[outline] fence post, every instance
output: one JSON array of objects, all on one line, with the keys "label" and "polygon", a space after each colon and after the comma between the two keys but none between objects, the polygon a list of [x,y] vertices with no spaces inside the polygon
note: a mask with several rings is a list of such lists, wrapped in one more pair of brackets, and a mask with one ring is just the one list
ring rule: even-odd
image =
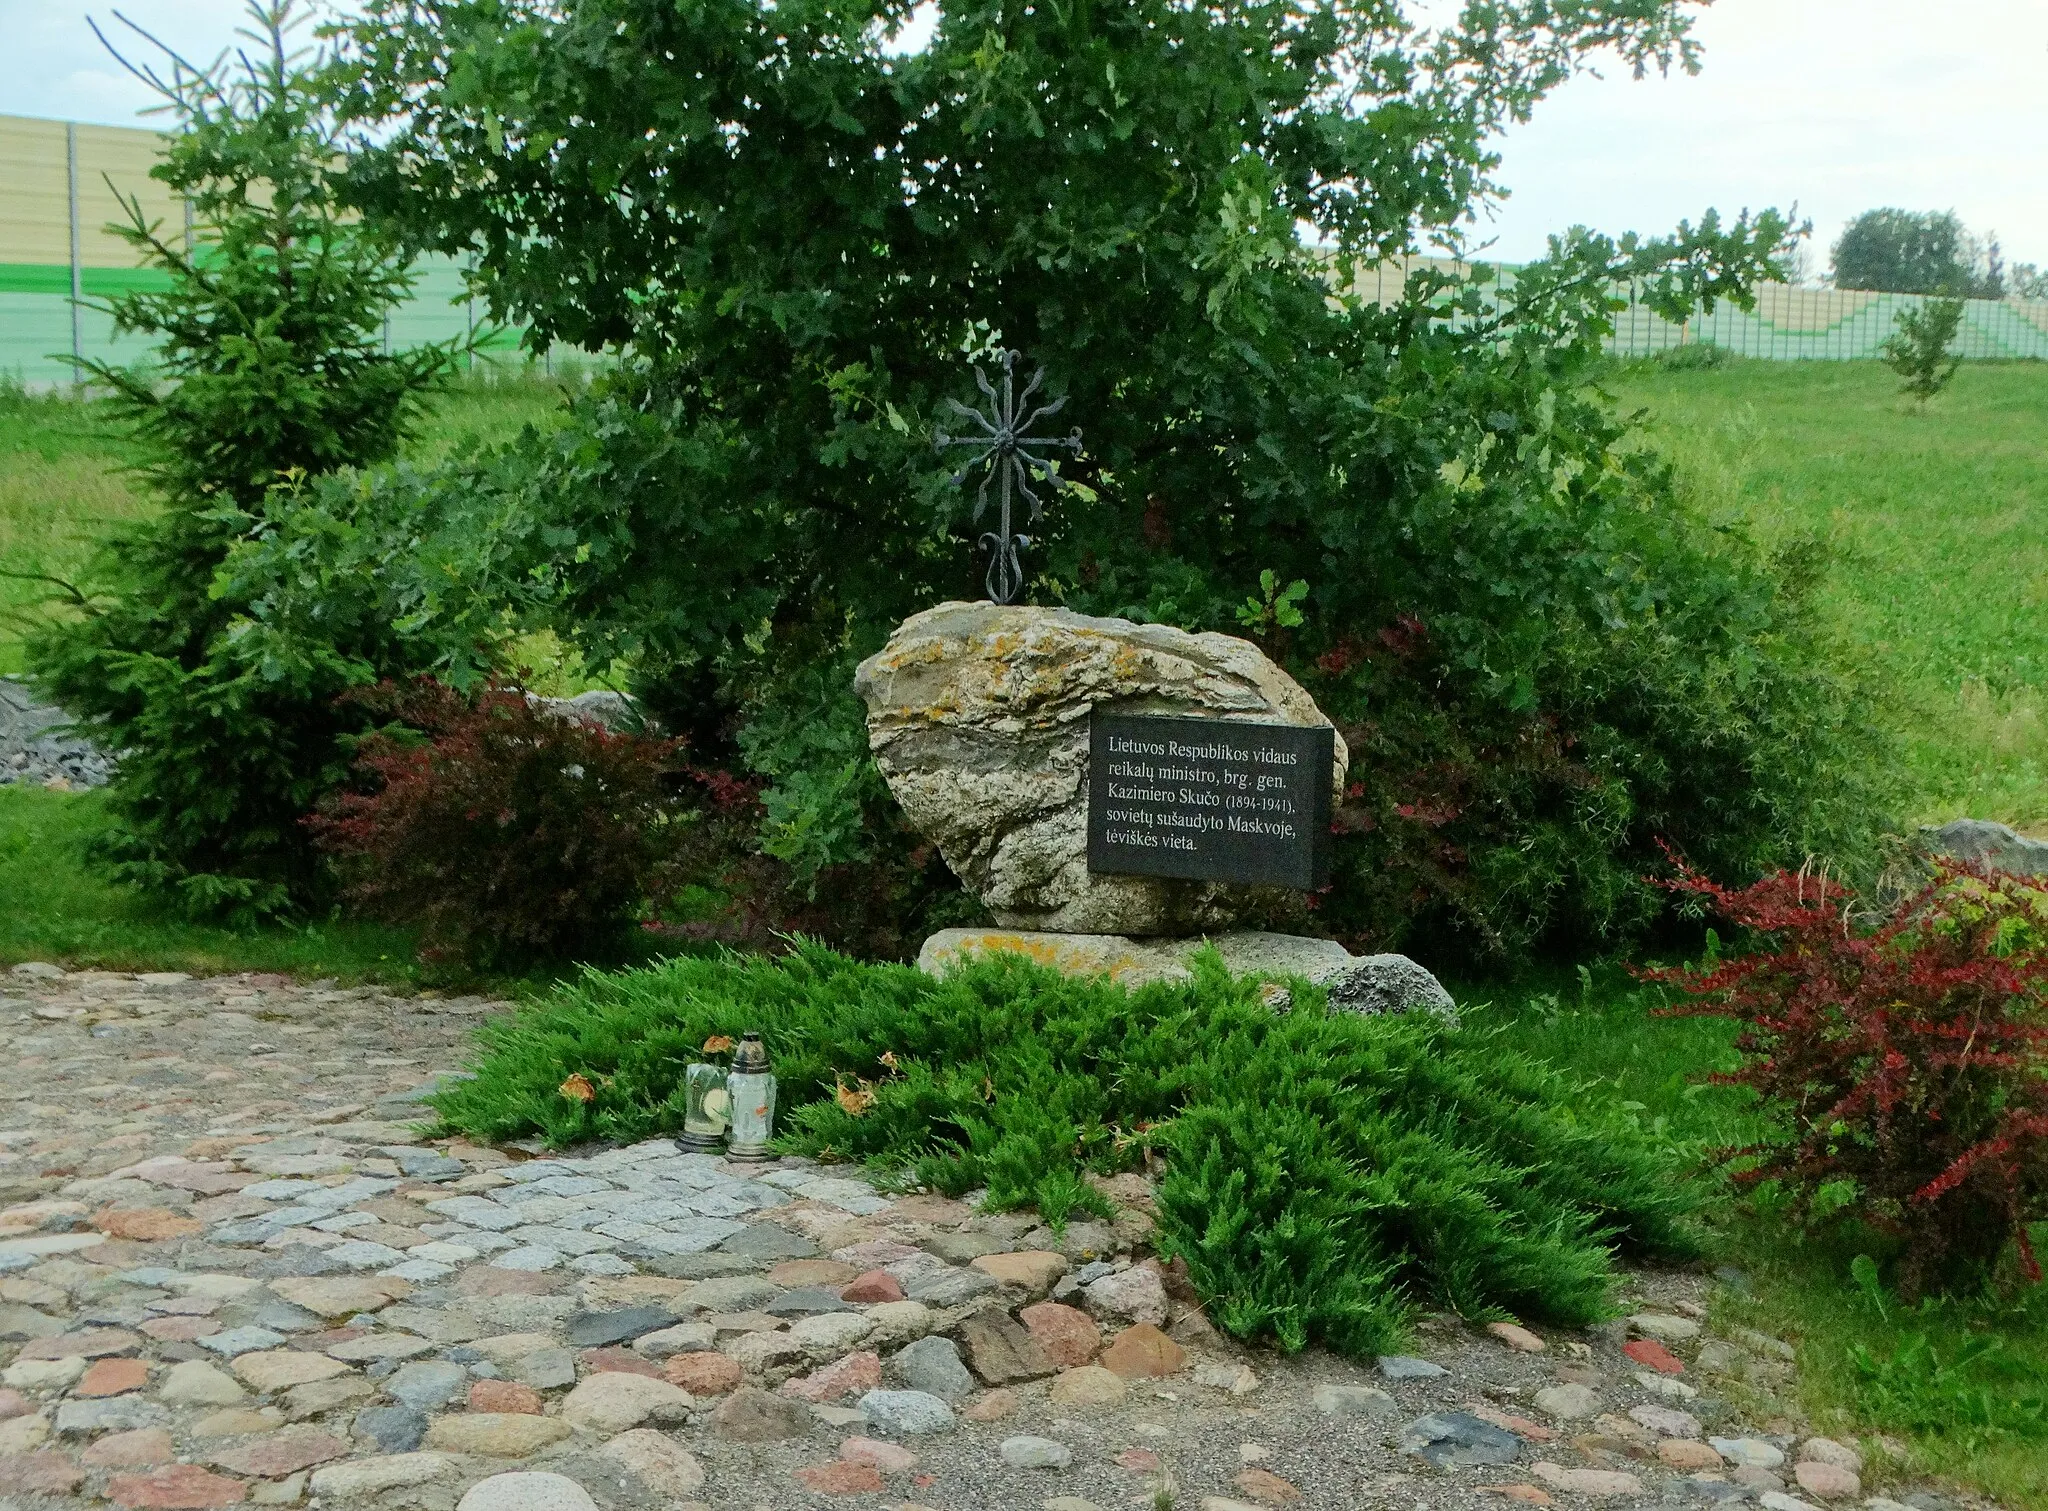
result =
[{"label": "fence post", "polygon": [[81,304],[82,294],[82,276],[78,157],[76,123],[67,122],[65,128],[67,159],[70,291],[71,307],[71,347],[74,385],[80,381],[80,362],[82,358]]}]

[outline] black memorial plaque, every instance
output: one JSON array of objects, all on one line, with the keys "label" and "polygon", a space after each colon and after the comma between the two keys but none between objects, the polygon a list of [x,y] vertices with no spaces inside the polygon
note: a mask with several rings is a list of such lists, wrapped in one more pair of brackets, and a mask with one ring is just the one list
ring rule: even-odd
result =
[{"label": "black memorial plaque", "polygon": [[1089,871],[1317,889],[1327,882],[1334,748],[1333,729],[1212,719],[1103,714],[1092,715],[1088,827]]}]

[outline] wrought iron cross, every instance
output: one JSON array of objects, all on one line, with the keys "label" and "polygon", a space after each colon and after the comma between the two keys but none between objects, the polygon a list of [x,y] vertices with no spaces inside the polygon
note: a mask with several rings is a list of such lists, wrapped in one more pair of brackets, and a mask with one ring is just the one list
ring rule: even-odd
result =
[{"label": "wrought iron cross", "polygon": [[1012,490],[1031,506],[1027,525],[1036,525],[1044,506],[1032,487],[1034,481],[1061,485],[1053,461],[1037,452],[1065,450],[1078,454],[1082,443],[1078,428],[1065,438],[1029,434],[1034,424],[1061,411],[1065,397],[1031,408],[1031,402],[1043,379],[1043,371],[1035,371],[1019,394],[1015,384],[1016,351],[1001,352],[1003,374],[1000,394],[977,365],[973,369],[978,387],[988,401],[987,413],[947,399],[953,411],[977,424],[980,433],[959,437],[937,433],[937,448],[970,447],[977,451],[951,479],[957,487],[977,465],[987,464],[978,492],[972,523],[979,525],[987,508],[992,484],[998,485],[1000,505],[999,530],[981,535],[979,543],[991,556],[985,582],[990,600],[1001,605],[1014,602],[1024,583],[1023,553],[1030,547],[1030,535],[1012,532]]}]

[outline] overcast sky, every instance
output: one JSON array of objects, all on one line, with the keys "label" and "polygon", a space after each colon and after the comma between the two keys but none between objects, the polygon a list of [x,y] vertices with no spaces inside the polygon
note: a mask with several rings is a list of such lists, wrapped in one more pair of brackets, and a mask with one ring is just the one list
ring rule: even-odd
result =
[{"label": "overcast sky", "polygon": [[[1998,232],[2009,260],[2048,263],[2048,0],[1720,0],[1698,22],[1707,55],[1701,76],[1635,81],[1622,70],[1574,80],[1504,141],[1501,177],[1513,195],[1484,230],[1496,257],[1515,261],[1541,252],[1547,234],[1578,222],[1611,232],[1662,230],[1702,210],[1797,206],[1816,223],[1814,269],[1825,269],[1827,247],[1849,216],[1877,205],[1956,210],[1974,230]],[[106,20],[110,7],[85,0],[0,0],[0,112],[130,125],[149,101],[145,90],[106,58],[84,23],[87,13]],[[243,10],[242,0],[120,0],[121,11],[192,54],[209,58],[227,41]]]}]

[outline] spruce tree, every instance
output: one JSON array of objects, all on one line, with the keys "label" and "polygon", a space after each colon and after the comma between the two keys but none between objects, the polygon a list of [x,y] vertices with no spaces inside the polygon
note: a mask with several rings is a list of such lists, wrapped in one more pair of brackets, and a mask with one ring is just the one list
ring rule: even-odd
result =
[{"label": "spruce tree", "polygon": [[261,530],[275,498],[312,477],[393,457],[451,364],[448,346],[383,351],[385,315],[412,287],[408,260],[389,234],[345,211],[338,194],[342,162],[338,134],[316,88],[324,57],[292,43],[307,16],[298,0],[251,0],[245,47],[197,67],[137,30],[163,61],[129,67],[158,90],[177,129],[152,175],[187,201],[190,229],[149,222],[133,198],[116,230],[166,281],[110,300],[116,329],[153,338],[153,358],[132,367],[87,360],[81,379],[107,391],[114,410],[146,450],[138,471],[161,512],[109,542],[90,584],[30,644],[30,670],[120,760],[111,795],[116,824],[101,848],[122,877],[176,894],[191,913],[252,917],[300,906],[318,892],[318,861],[298,820],[346,768],[339,739],[360,716],[336,711],[334,671],[273,665],[237,652],[247,607],[216,581],[235,543]]}]

